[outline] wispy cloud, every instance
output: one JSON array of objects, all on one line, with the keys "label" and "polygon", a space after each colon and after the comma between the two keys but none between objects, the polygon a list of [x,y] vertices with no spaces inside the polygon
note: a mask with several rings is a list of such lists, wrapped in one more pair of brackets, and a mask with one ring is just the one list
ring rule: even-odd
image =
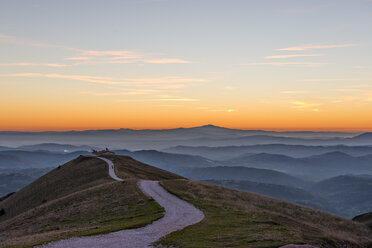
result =
[{"label": "wispy cloud", "polygon": [[17,66],[22,67],[33,66],[38,67],[36,66],[43,67],[64,67],[69,66],[65,64],[61,64],[45,63],[34,63],[24,62],[20,62],[18,63],[10,63],[0,64],[1,67],[10,67]]},{"label": "wispy cloud", "polygon": [[156,100],[164,101],[179,102],[193,102],[200,101],[199,99],[187,98],[164,98],[162,99],[158,99]]},{"label": "wispy cloud", "polygon": [[372,91],[368,93],[367,92],[367,96],[365,100],[368,101],[372,101]]},{"label": "wispy cloud", "polygon": [[215,109],[213,110],[208,110],[211,112],[223,112],[232,113],[238,111],[235,109]]},{"label": "wispy cloud", "polygon": [[361,91],[361,89],[353,88],[340,88],[336,89],[332,89],[329,91],[340,92],[356,92]]},{"label": "wispy cloud", "polygon": [[145,60],[142,62],[153,64],[187,64],[192,62],[180,59],[155,59],[153,60]]},{"label": "wispy cloud", "polygon": [[360,46],[357,44],[335,44],[331,45],[305,45],[289,47],[285,48],[278,49],[276,50],[283,51],[304,51],[312,49],[322,49],[339,48],[351,47]]},{"label": "wispy cloud", "polygon": [[222,88],[226,89],[224,90],[229,90],[230,91],[235,90],[238,88],[236,87],[230,86],[226,86]]},{"label": "wispy cloud", "polygon": [[74,80],[100,84],[119,85],[127,86],[136,85],[155,85],[160,86],[176,84],[177,85],[184,83],[201,83],[208,82],[209,80],[201,78],[174,77],[147,78],[119,78],[107,77],[84,75],[80,75],[58,74],[54,73],[54,74],[29,73],[17,73],[15,74],[0,74],[1,77],[39,77],[52,78]]},{"label": "wispy cloud", "polygon": [[[372,78],[316,78],[312,79],[307,79],[299,80],[299,82],[327,82],[344,81],[372,81]],[[358,85],[363,87],[365,86],[369,86],[364,84],[362,85]]]},{"label": "wispy cloud", "polygon": [[103,92],[85,91],[84,91],[80,93],[84,95],[101,96],[114,96],[133,95],[148,95],[159,92],[157,91],[159,90],[149,89],[131,89],[120,92]]},{"label": "wispy cloud", "polygon": [[306,66],[311,67],[328,65],[328,63],[307,62],[261,62],[257,63],[253,63],[245,64],[243,65],[252,66]]},{"label": "wispy cloud", "polygon": [[302,110],[309,110],[314,112],[318,112],[320,110],[317,108],[315,108],[321,104],[305,101],[295,101],[291,103],[293,109]]},{"label": "wispy cloud", "polygon": [[207,107],[203,106],[205,107],[197,107],[197,109],[202,110],[204,110],[208,112],[223,112],[232,113],[237,111],[239,110],[231,108],[225,109],[219,109],[221,108],[215,109],[216,108]]},{"label": "wispy cloud", "polygon": [[135,59],[142,58],[142,56],[136,53],[137,52],[122,50],[108,50],[104,51],[88,50],[86,51],[82,51],[82,54],[87,56],[104,57],[111,57],[113,58],[109,58],[114,60],[129,59]]},{"label": "wispy cloud", "polygon": [[140,63],[153,64],[187,64],[191,63],[191,61],[175,58],[148,59],[146,55],[138,53],[133,51],[119,50],[110,50],[104,51],[106,50],[100,51],[91,50],[89,51],[80,51],[80,56],[74,57],[66,58],[66,60],[73,60],[82,61],[82,63],[87,62],[92,63],[124,64],[137,63],[142,64]]},{"label": "wispy cloud", "polygon": [[287,58],[304,57],[314,57],[325,56],[322,54],[298,54],[296,55],[278,55],[270,56],[266,56],[265,59],[280,59]]},{"label": "wispy cloud", "polygon": [[16,45],[27,46],[40,47],[51,48],[55,48],[73,51],[79,51],[79,49],[77,49],[65,46],[52,44],[44,43],[37,42],[29,40],[16,37],[8,35],[2,34],[0,34],[0,43],[4,43]]},{"label": "wispy cloud", "polygon": [[81,61],[89,60],[93,60],[95,58],[91,57],[68,57],[64,59],[66,60]]},{"label": "wispy cloud", "polygon": [[148,58],[149,56],[136,51],[126,50],[89,50],[74,48],[66,46],[45,43],[37,42],[16,37],[3,34],[0,34],[0,43],[4,43],[23,46],[41,47],[61,49],[75,52],[77,56],[67,57],[63,60],[80,61],[80,63],[73,64],[76,65],[84,64],[105,63],[119,64],[134,63],[164,64],[184,64],[191,63],[191,61],[175,58]]},{"label": "wispy cloud", "polygon": [[282,91],[279,93],[286,94],[304,94],[309,92],[305,91],[295,91],[292,90],[288,91]]}]

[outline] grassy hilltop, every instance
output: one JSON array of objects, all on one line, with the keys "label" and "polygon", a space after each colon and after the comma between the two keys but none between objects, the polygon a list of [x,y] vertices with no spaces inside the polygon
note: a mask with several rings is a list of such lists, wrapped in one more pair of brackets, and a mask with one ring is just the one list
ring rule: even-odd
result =
[{"label": "grassy hilltop", "polygon": [[108,174],[108,166],[104,161],[94,158],[81,156],[76,159],[57,168],[1,202],[0,209],[5,209],[5,214],[0,217],[0,247],[18,245],[30,246],[45,241],[84,235],[91,235],[147,225],[153,221],[163,216],[164,210],[151,198],[144,195],[137,186],[137,179],[148,179],[153,180],[182,178],[174,174],[143,164],[128,157],[122,156],[113,158],[119,176],[126,179],[124,182],[113,181]]},{"label": "grassy hilltop", "polygon": [[27,247],[47,241],[76,236],[90,235],[143,226],[163,216],[164,210],[153,200],[142,193],[137,186],[138,179],[159,180],[165,189],[200,208],[207,217],[201,222],[174,233],[161,240],[159,244],[180,247],[275,247],[291,243],[305,243],[330,247],[372,247],[372,231],[365,225],[316,210],[260,195],[185,179],[175,174],[147,165],[126,156],[113,156],[107,157],[114,162],[118,176],[126,180],[122,182],[116,182],[109,178],[107,164],[103,161],[96,158],[82,156],[55,169],[21,190],[0,202],[0,207],[5,213],[0,216],[0,247]]}]

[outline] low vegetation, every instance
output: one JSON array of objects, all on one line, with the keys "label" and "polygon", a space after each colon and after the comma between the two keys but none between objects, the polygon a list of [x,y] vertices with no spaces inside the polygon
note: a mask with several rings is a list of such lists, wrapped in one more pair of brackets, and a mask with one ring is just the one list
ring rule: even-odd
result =
[{"label": "low vegetation", "polygon": [[322,247],[372,247],[372,232],[364,225],[332,215],[316,210],[260,195],[222,187],[210,184],[186,180],[167,180],[160,182],[167,190],[183,199],[192,203],[203,211],[206,217],[202,222],[169,235],[157,243],[167,246],[186,247],[256,247],[277,247],[290,243],[318,245]]},{"label": "low vegetation", "polygon": [[144,226],[162,217],[165,210],[151,198],[143,194],[136,184],[138,178],[155,180],[177,178],[182,178],[176,175],[138,162],[128,157],[115,156],[111,158],[115,163],[118,174],[127,180],[120,182],[113,181],[109,176],[107,164],[99,159],[80,156],[80,157],[52,171],[21,190],[0,202],[0,209],[4,209],[4,213],[0,218],[0,247],[29,247],[46,242],[65,238],[106,233],[119,230]]},{"label": "low vegetation", "polygon": [[156,180],[175,179],[179,179],[184,178],[178,175],[165,170],[160,169],[146,164],[138,161],[128,156],[104,156],[112,161],[115,165],[116,173],[119,177],[124,179],[129,178],[135,178],[149,180]]},{"label": "low vegetation", "polygon": [[364,224],[368,226],[372,231],[372,212],[368,212],[370,213],[364,213],[366,214],[359,215],[353,218],[353,220]]}]

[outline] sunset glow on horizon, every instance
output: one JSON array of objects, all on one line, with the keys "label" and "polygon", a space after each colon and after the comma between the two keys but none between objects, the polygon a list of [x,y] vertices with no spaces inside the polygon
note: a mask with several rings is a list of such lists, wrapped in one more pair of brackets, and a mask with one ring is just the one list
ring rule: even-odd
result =
[{"label": "sunset glow on horizon", "polygon": [[236,0],[232,1],[152,0],[100,1],[96,0],[58,1],[21,1],[3,0],[0,5],[0,131],[22,131],[112,129],[126,128],[137,129],[163,129],[200,126],[208,124],[231,128],[273,130],[356,131],[372,131],[372,0],[311,1],[278,0],[256,1]]}]

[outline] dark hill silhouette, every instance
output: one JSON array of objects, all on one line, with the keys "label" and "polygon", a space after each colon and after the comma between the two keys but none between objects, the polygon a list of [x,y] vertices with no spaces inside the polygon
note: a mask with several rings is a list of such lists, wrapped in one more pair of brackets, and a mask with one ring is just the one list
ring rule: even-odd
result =
[{"label": "dark hill silhouette", "polygon": [[310,193],[307,189],[300,188],[293,186],[281,185],[273,183],[266,183],[254,181],[246,180],[225,180],[212,179],[208,180],[202,180],[204,181],[224,186],[265,195],[284,200],[325,211],[333,213],[339,215],[343,215],[340,213],[327,202],[328,201],[315,194]]},{"label": "dark hill silhouette", "polygon": [[355,217],[352,219],[355,221],[366,224],[368,226],[372,229],[372,212],[370,212],[368,213],[362,214]]},{"label": "dark hill silhouette", "polygon": [[137,187],[137,179],[161,180],[168,179],[181,179],[182,177],[160,169],[147,165],[125,156],[114,156],[109,158],[115,161],[116,169],[121,177],[126,178],[125,182],[113,181],[108,172],[107,164],[102,160],[92,157],[79,156],[79,157],[53,170],[14,194],[0,202],[0,209],[4,210],[0,218],[0,247],[12,244],[31,244],[38,241],[67,237],[78,234],[83,235],[112,231],[145,225],[162,216],[162,209],[151,199],[143,194]]},{"label": "dark hill silhouette", "polygon": [[372,176],[368,175],[361,175],[357,176],[353,175],[342,175],[344,176],[339,176],[322,181],[316,184],[311,188],[311,192],[312,192],[322,197],[328,201],[331,205],[337,207],[338,211],[343,213],[343,215],[349,218],[367,212],[371,210],[372,202]]},{"label": "dark hill silhouette", "polygon": [[180,154],[176,154],[161,152],[154,150],[144,150],[136,151],[132,152],[127,150],[116,150],[115,153],[119,155],[125,155],[130,156],[136,159],[145,163],[148,163],[157,167],[175,172],[181,172],[183,168],[194,168],[207,167],[218,166],[222,164],[215,162],[200,156],[196,156]]},{"label": "dark hill silhouette", "polygon": [[47,143],[41,143],[43,144],[28,145],[20,146],[14,149],[26,151],[47,151],[52,152],[63,153],[81,151],[85,151],[89,152],[93,149],[98,149],[95,147],[81,145],[77,146],[67,144]]},{"label": "dark hill silhouette", "polygon": [[36,168],[55,167],[59,165],[67,162],[79,155],[87,155],[91,153],[83,151],[68,153],[55,153],[47,151],[30,151],[12,150],[10,151],[0,151],[0,168]]},{"label": "dark hill silhouette", "polygon": [[268,183],[280,185],[285,185],[300,188],[308,187],[310,183],[304,181],[299,179],[280,172],[264,169],[260,169],[244,167],[231,167],[225,166],[223,167],[197,168],[187,170],[182,174],[185,176],[192,179],[201,180],[215,179],[222,180],[245,180],[255,182]]},{"label": "dark hill silhouette", "polygon": [[243,166],[256,168],[276,170],[289,174],[302,177],[311,180],[321,180],[344,174],[372,174],[372,157],[370,156],[355,157],[339,152],[333,152],[324,154],[303,158],[292,158],[284,155],[262,154],[257,154],[244,156],[221,162],[227,166]]},{"label": "dark hill silhouette", "polygon": [[211,147],[201,146],[194,147],[190,146],[178,146],[164,149],[165,152],[186,154],[203,156],[203,157],[215,160],[223,160],[232,159],[240,156],[260,153],[279,154],[297,158],[313,156],[335,151],[342,152],[354,156],[360,156],[372,154],[372,147],[366,146],[346,146],[342,145],[332,146],[313,146],[297,145],[275,144],[269,144],[267,145],[236,146]]},{"label": "dark hill silhouette", "polygon": [[[180,145],[193,145],[216,146],[239,145],[272,144],[283,143],[283,144],[312,145],[323,145],[350,144],[356,145],[359,140],[351,138],[361,133],[323,132],[281,132],[258,130],[246,130],[232,129],[210,125],[198,127],[153,130],[149,129],[141,130],[126,129],[108,130],[64,131],[66,132],[0,132],[0,145],[9,146],[31,145],[43,143],[52,143],[78,145],[84,144],[89,146],[108,147],[119,149],[123,148],[132,150],[141,149],[162,149],[173,146]],[[364,138],[362,143],[372,145],[372,139]]]}]

